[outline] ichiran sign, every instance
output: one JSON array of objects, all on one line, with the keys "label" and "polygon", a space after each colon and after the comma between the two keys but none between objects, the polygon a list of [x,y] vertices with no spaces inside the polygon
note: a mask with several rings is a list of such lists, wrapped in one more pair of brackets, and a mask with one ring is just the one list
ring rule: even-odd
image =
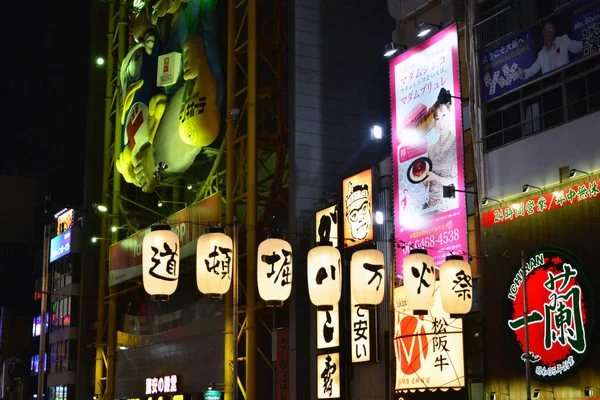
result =
[{"label": "ichiran sign", "polygon": [[566,252],[554,249],[538,250],[531,254],[525,265],[526,275],[525,279],[520,267],[510,282],[505,304],[504,323],[509,347],[524,368],[526,359],[524,327],[525,323],[523,301],[523,281],[527,286],[529,357],[531,364],[531,377],[540,380],[554,380],[563,378],[574,370],[583,360],[590,344],[591,330],[594,325],[594,297],[578,261]]}]

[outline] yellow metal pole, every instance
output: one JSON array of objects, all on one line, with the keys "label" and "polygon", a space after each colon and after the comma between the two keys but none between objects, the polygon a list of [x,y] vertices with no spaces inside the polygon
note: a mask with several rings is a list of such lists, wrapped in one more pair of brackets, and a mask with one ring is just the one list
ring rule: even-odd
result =
[{"label": "yellow metal pole", "polygon": [[[235,54],[236,20],[236,0],[228,0],[228,24],[227,59],[227,104],[226,158],[226,166],[227,170],[226,181],[226,222],[228,235],[232,236],[233,232],[232,226],[236,212],[236,208],[233,199],[235,197],[236,159],[234,151],[234,143],[235,125],[230,112],[235,106],[236,69]],[[225,296],[224,354],[224,378],[225,382],[224,393],[224,400],[234,400],[234,395],[236,380],[236,368],[234,368],[237,340],[234,330],[233,317],[233,286]]]},{"label": "yellow metal pole", "polygon": [[[111,159],[109,152],[110,146],[112,139],[111,106],[114,93],[113,87],[114,59],[112,50],[114,37],[115,25],[115,21],[113,17],[115,10],[115,5],[113,1],[109,2],[108,21],[106,68],[105,105],[103,169],[102,186],[102,195],[107,196],[109,188],[109,179]],[[108,245],[107,241],[100,241],[98,284],[97,332],[96,341],[95,393],[98,398],[102,400],[105,398],[105,384],[104,379],[105,375],[104,352],[105,328],[105,312],[104,299],[106,295],[107,283],[107,261]],[[105,218],[101,218],[101,237],[107,237],[108,229],[108,222]]]},{"label": "yellow metal pole", "polygon": [[[117,325],[117,296],[110,296],[109,300],[108,315],[107,348],[106,399],[113,400],[115,392],[116,347]],[[127,43],[127,11],[125,6],[125,2],[119,0],[118,23],[117,31],[118,37],[118,41],[117,56],[118,54],[117,71],[120,67],[125,55]],[[112,226],[120,226],[120,221],[119,217],[121,194],[121,176],[117,169],[113,167],[112,222]],[[117,102],[116,111],[114,115],[114,147],[113,160],[118,160],[120,155],[122,139],[121,113],[120,102]],[[112,242],[116,242],[118,231],[112,234]],[[113,294],[113,289],[109,287],[109,293]]]},{"label": "yellow metal pole", "polygon": [[247,283],[247,300],[246,353],[246,400],[256,400],[256,325],[255,304],[257,280],[256,274],[257,250],[257,173],[256,125],[257,73],[257,0],[249,0],[247,8],[248,14],[247,20],[248,28],[248,67],[247,118],[247,208],[246,213],[247,245],[246,249]]}]

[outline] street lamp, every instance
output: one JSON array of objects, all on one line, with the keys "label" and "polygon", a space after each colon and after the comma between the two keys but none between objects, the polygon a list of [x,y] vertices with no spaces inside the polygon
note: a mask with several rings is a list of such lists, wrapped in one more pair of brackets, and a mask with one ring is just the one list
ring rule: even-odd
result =
[{"label": "street lamp", "polygon": [[587,175],[589,178],[590,174],[590,173],[581,170],[575,169],[571,169],[569,173],[569,177],[572,178],[576,177],[577,174],[580,173]]},{"label": "street lamp", "polygon": [[522,193],[527,193],[531,188],[541,191],[539,192],[543,192],[543,190],[539,187],[533,185],[525,184],[522,188]]},{"label": "street lamp", "polygon": [[498,200],[492,198],[486,197],[485,196],[482,200],[482,205],[486,205],[491,201],[492,201],[496,202],[500,204],[502,203]]},{"label": "street lamp", "polygon": [[373,125],[371,128],[371,139],[376,140],[381,140],[383,137],[383,130],[381,126],[377,125]]},{"label": "street lamp", "polygon": [[101,240],[111,240],[108,238],[106,238],[94,236],[91,238],[91,242],[94,243],[96,243]]},{"label": "street lamp", "polygon": [[102,213],[106,213],[108,211],[108,207],[101,203],[94,203],[93,206],[97,211]]},{"label": "street lamp", "polygon": [[439,30],[441,29],[441,25],[432,24],[428,23],[422,23],[418,25],[419,30],[417,34],[417,36],[422,38],[428,36],[430,32],[431,32],[433,28],[437,28]]}]

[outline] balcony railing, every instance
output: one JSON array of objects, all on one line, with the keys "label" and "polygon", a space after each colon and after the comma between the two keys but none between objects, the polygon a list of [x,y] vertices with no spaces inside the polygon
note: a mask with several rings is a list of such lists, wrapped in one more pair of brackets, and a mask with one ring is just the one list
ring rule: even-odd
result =
[{"label": "balcony railing", "polygon": [[481,49],[510,35],[514,31],[516,20],[514,13],[514,9],[509,5],[498,11],[492,15],[486,18],[474,25],[475,32],[477,40],[477,50]]},{"label": "balcony railing", "polygon": [[600,92],[597,92],[560,107],[523,121],[486,136],[483,138],[484,148],[484,152],[489,152],[499,148],[542,132],[600,110]]}]

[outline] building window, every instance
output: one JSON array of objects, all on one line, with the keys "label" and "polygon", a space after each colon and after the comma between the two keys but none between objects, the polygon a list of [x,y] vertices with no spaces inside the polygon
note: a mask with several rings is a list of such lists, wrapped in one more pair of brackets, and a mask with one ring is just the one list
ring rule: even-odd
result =
[{"label": "building window", "polygon": [[600,70],[600,55],[595,55],[555,73],[537,80],[512,92],[486,103],[484,109],[484,152],[489,152],[522,139],[588,115],[600,109],[600,80],[596,78]]},{"label": "building window", "polygon": [[56,330],[65,327],[71,326],[71,296],[59,300],[52,303],[52,330]]},{"label": "building window", "polygon": [[[39,354],[35,354],[31,359],[31,365],[30,372],[31,370],[31,375],[38,375],[39,371]],[[47,355],[45,352],[44,357],[45,362],[44,365],[44,371],[46,371],[47,367]]]},{"label": "building window", "polygon": [[68,387],[67,385],[63,385],[61,386],[50,386],[49,389],[49,400],[67,400],[68,392],[69,392]]},{"label": "building window", "polygon": [[[38,316],[33,318],[32,331],[32,337],[35,337],[40,335],[41,331],[41,316]],[[48,324],[49,316],[47,313],[46,318],[46,333],[48,329]]]},{"label": "building window", "polygon": [[71,370],[74,370],[75,362],[71,358],[75,359],[76,351],[76,341],[70,340],[65,340],[50,345],[50,372],[59,372]]}]

